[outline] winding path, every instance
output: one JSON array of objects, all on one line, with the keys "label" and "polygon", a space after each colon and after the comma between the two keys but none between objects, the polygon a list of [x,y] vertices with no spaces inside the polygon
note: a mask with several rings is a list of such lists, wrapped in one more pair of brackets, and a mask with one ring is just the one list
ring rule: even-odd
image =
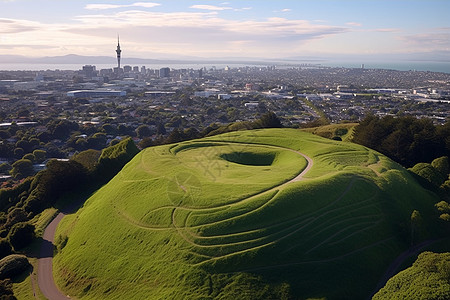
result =
[{"label": "winding path", "polygon": [[38,284],[39,288],[44,296],[50,300],[66,300],[71,298],[63,294],[57,287],[54,281],[52,269],[53,264],[52,263],[53,258],[54,238],[57,226],[62,219],[65,215],[64,213],[60,212],[50,223],[46,228],[43,235],[43,240],[39,254],[37,275],[38,279]]}]

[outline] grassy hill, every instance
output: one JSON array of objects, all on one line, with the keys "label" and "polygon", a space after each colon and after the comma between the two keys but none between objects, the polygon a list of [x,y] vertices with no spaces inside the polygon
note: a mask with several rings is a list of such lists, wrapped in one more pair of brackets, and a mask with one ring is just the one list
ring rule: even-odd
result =
[{"label": "grassy hill", "polygon": [[[434,232],[432,208],[437,199],[417,184],[407,171],[381,154],[359,145],[329,140],[294,129],[263,129],[228,133],[202,139],[148,148],[138,154],[106,185],[93,195],[77,213],[64,218],[57,231],[58,253],[54,260],[54,276],[61,289],[69,295],[84,299],[284,299],[296,298],[359,299],[369,296],[391,261],[419,237],[411,236],[411,212],[418,210],[424,221],[420,232]],[[312,159],[312,166],[303,176],[297,177],[308,166],[307,157]]]}]

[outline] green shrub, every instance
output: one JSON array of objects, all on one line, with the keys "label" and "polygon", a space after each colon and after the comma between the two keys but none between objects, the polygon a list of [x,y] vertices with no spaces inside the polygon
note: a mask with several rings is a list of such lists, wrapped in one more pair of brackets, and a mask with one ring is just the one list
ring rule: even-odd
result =
[{"label": "green shrub", "polygon": [[0,260],[0,279],[10,278],[12,277],[20,274],[27,269],[30,265],[30,264],[26,256],[22,255],[12,254]]},{"label": "green shrub", "polygon": [[45,150],[43,150],[37,149],[33,151],[33,154],[37,163],[41,163],[45,161],[47,154]]},{"label": "green shrub", "polygon": [[84,166],[89,172],[93,172],[97,167],[98,165],[98,161],[101,155],[101,151],[92,149],[90,149],[79,153],[75,155],[71,158],[72,160],[77,162]]},{"label": "green shrub", "polygon": [[32,161],[28,159],[20,159],[13,163],[12,166],[10,173],[14,178],[19,179],[20,179],[33,175],[35,171],[34,172]]},{"label": "green shrub", "polygon": [[35,228],[34,226],[26,222],[19,222],[21,223],[16,223],[11,229],[8,235],[8,239],[12,247],[16,250],[18,250],[30,244],[35,236],[34,232]]},{"label": "green shrub", "polygon": [[32,153],[28,153],[24,155],[23,158],[24,159],[30,160],[31,162],[35,162],[35,157]]},{"label": "green shrub", "polygon": [[447,156],[442,156],[444,157],[437,158],[432,161],[431,164],[444,178],[447,178],[450,171],[449,164],[449,160]]},{"label": "green shrub", "polygon": [[9,243],[6,239],[0,239],[0,259],[6,256],[11,254],[12,253],[12,249],[10,244]]},{"label": "green shrub", "polygon": [[14,295],[14,293],[12,287],[12,283],[10,279],[3,279],[5,280],[0,280],[0,300],[17,300],[17,299]]},{"label": "green shrub", "polygon": [[348,133],[348,129],[346,128],[338,128],[336,129],[334,134],[337,136],[339,136],[339,137],[347,134]]},{"label": "green shrub", "polygon": [[106,179],[110,179],[126,165],[139,151],[131,138],[128,138],[113,146],[103,149],[98,164],[98,168],[97,168],[99,176],[102,176]]},{"label": "green shrub", "polygon": [[385,299],[400,299],[433,300],[450,299],[450,253],[446,253],[438,254],[430,252],[425,252],[420,254],[418,258],[411,267],[399,273],[390,279],[387,283],[373,298],[374,300]]},{"label": "green shrub", "polygon": [[431,183],[437,186],[439,186],[444,183],[445,179],[440,172],[431,165],[432,164],[426,163],[418,163],[413,168],[409,169],[414,173],[424,178]]}]

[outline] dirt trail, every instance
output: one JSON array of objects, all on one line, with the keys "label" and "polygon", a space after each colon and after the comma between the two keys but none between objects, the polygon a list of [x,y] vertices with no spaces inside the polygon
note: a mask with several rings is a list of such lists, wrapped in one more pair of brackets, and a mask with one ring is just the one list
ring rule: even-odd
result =
[{"label": "dirt trail", "polygon": [[47,227],[44,231],[43,240],[39,254],[37,276],[38,274],[38,284],[39,288],[44,296],[50,300],[66,300],[71,298],[63,294],[57,287],[54,281],[52,269],[53,251],[53,247],[55,232],[58,225],[61,220],[65,215],[64,213],[59,213],[52,221]]}]

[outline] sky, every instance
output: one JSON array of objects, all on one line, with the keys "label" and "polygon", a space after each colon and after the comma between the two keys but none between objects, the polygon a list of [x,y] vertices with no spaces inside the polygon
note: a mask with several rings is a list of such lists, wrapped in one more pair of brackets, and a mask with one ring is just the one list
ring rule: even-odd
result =
[{"label": "sky", "polygon": [[363,56],[383,60],[410,57],[414,59],[450,61],[450,1],[446,0],[343,0],[298,0],[258,1],[172,0],[136,1],[114,0],[105,1],[63,0],[0,0],[0,55],[21,55],[35,57],[75,54],[84,55],[114,56],[119,34],[123,57],[168,59],[205,58],[268,58],[275,59],[335,57],[346,58]]}]

